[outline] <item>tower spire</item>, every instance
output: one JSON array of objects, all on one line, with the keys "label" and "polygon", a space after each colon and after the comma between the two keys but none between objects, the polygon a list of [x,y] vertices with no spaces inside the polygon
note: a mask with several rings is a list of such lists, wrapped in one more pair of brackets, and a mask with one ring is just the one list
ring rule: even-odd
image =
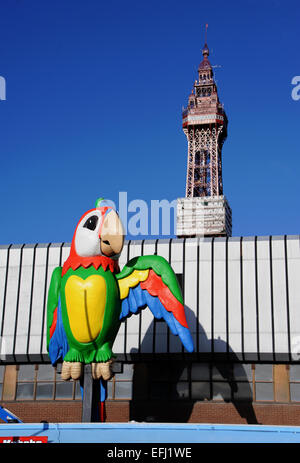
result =
[{"label": "tower spire", "polygon": [[[203,59],[199,66],[198,71],[205,69],[208,70],[208,69],[212,71],[212,67],[208,59],[209,53],[209,49],[207,43],[207,32],[208,24],[206,24],[205,29],[205,42],[203,47],[202,50]],[[212,77],[212,73],[211,71],[211,75]],[[200,80],[200,77],[199,78]]]},{"label": "tower spire", "polygon": [[204,46],[202,50],[202,54],[205,60],[209,54],[209,49],[207,43],[207,32],[208,24],[206,24],[205,27],[205,39]]}]

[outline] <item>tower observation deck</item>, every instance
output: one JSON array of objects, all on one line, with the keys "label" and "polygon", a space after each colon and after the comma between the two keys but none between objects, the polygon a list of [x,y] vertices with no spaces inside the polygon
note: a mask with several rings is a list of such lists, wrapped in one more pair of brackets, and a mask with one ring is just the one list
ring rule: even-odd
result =
[{"label": "tower observation deck", "polygon": [[222,166],[222,147],[227,135],[227,117],[223,107],[219,100],[217,87],[213,73],[213,69],[208,59],[209,51],[206,41],[202,51],[203,59],[198,68],[198,77],[189,96],[187,107],[183,109],[182,117],[183,123],[183,130],[188,140],[188,154],[186,188],[186,197],[177,199],[177,236],[231,236],[232,224],[230,207],[223,193]]}]

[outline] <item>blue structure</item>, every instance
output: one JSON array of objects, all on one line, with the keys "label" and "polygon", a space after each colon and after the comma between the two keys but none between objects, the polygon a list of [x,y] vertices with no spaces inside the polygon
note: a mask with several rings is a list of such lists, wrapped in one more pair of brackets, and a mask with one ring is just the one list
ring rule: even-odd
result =
[{"label": "blue structure", "polygon": [[169,443],[178,444],[183,443],[187,444],[200,443],[300,443],[300,427],[280,426],[267,426],[247,425],[171,424],[125,423],[112,423],[108,424],[86,423],[55,424],[40,423],[36,424],[4,424],[0,426],[0,437],[5,436],[48,436],[48,443],[113,443],[112,446],[125,443]]},{"label": "blue structure", "polygon": [[15,422],[22,423],[22,422],[16,415],[9,411],[5,408],[1,406],[0,407],[0,419],[6,422],[6,423],[10,423]]}]

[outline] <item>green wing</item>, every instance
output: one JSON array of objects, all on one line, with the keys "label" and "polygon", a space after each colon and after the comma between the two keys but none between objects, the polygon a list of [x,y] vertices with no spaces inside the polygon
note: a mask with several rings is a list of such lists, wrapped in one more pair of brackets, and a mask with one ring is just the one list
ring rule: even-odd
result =
[{"label": "green wing", "polygon": [[62,267],[56,267],[53,272],[52,275],[48,293],[47,310],[47,350],[49,349],[50,335],[50,329],[53,322],[54,313],[58,305],[61,282]]},{"label": "green wing", "polygon": [[[183,303],[182,295],[181,291],[176,275],[170,265],[166,259],[160,256],[154,255],[147,255],[133,258],[124,266],[121,272],[116,275],[117,280],[119,280],[119,286],[126,284],[128,280],[129,287],[135,286],[138,282],[133,281],[140,277],[139,276],[138,272],[133,271],[140,271],[144,271],[152,269],[156,275],[160,277],[162,282],[168,287],[171,292],[180,303]],[[133,278],[128,278],[131,274]],[[134,277],[133,272],[136,274],[134,279]],[[140,275],[144,274],[141,272]]]},{"label": "green wing", "polygon": [[142,256],[131,259],[124,267],[120,273],[116,275],[118,281],[122,306],[120,318],[122,320],[136,313],[140,310],[148,306],[156,319],[164,319],[169,327],[172,333],[179,336],[184,346],[189,352],[193,352],[193,340],[187,324],[181,290],[175,274],[169,263],[161,256],[153,255],[151,256]]}]

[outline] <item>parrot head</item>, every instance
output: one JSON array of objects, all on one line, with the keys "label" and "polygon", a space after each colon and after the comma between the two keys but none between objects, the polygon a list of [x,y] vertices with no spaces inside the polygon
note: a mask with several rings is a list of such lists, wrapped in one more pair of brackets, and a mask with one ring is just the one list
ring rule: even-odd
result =
[{"label": "parrot head", "polygon": [[85,267],[92,265],[97,268],[101,265],[106,269],[108,264],[112,272],[118,270],[117,262],[124,244],[124,232],[122,224],[116,211],[101,198],[96,201],[96,207],[86,212],[80,219],[75,230],[71,246],[70,255],[63,267],[63,274],[71,267],[75,270],[81,265]]},{"label": "parrot head", "polygon": [[74,236],[74,242],[76,253],[82,257],[88,257],[102,255],[115,259],[117,259],[122,251],[124,240],[124,233],[122,225],[117,213],[111,206],[105,205],[105,201],[100,198],[96,203],[96,208],[88,211],[81,218],[76,228]]}]

